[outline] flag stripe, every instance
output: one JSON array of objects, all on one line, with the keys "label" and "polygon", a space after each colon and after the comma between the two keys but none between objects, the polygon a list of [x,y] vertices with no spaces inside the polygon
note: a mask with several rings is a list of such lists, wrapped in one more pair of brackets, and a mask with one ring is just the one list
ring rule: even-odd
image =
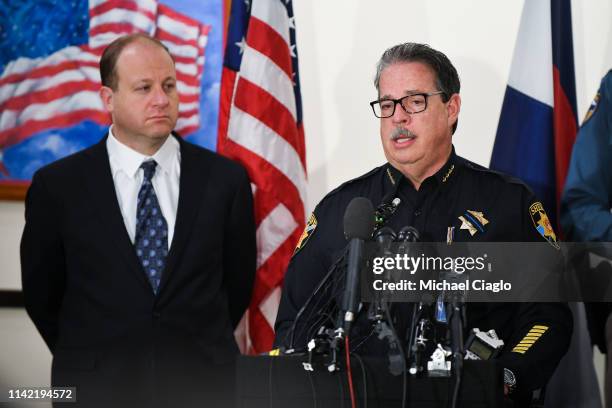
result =
[{"label": "flag stripe", "polygon": [[257,309],[260,304],[275,287],[281,285],[285,270],[287,266],[290,255],[294,248],[294,244],[289,247],[292,243],[287,240],[281,245],[267,261],[258,268],[256,275],[255,283],[252,298],[252,305],[257,305]]},{"label": "flag stripe", "polygon": [[182,38],[175,35],[163,29],[158,27],[156,34],[156,38],[163,42],[168,42],[174,44],[178,44],[189,45],[195,48],[200,48],[199,40],[196,38]]},{"label": "flag stripe", "polygon": [[290,78],[292,77],[292,68],[290,52],[284,39],[268,25],[253,17],[250,22],[250,26],[247,40],[247,44],[269,58]]},{"label": "flag stripe", "polygon": [[200,86],[199,88],[200,82],[197,77],[198,76],[182,73],[184,72],[177,71],[176,74],[177,81],[179,81],[185,84],[185,86],[192,87],[196,87],[198,91],[197,91],[199,94]]},{"label": "flag stripe", "polygon": [[[271,326],[269,326],[266,319],[259,308],[259,305],[252,302],[249,311],[249,341],[246,343],[250,343],[253,348],[249,351],[252,353],[258,353],[254,350],[259,350],[259,345],[269,344],[273,344],[274,338],[274,332]],[[260,350],[265,351],[269,350],[269,347]]]},{"label": "flag stripe", "polygon": [[177,77],[180,73],[188,76],[197,77],[198,73],[197,67],[191,63],[190,59],[186,61],[179,57],[175,59],[175,68],[177,72]]},{"label": "flag stripe", "polygon": [[256,231],[258,248],[257,263],[258,268],[269,259],[271,255],[293,232],[298,226],[289,210],[282,204],[278,204],[261,222]]},{"label": "flag stripe", "polygon": [[224,153],[230,157],[237,157],[247,170],[251,181],[256,184],[257,188],[255,211],[256,222],[258,225],[275,206],[277,202],[283,203],[293,215],[295,220],[303,224],[305,218],[305,214],[302,202],[298,191],[295,185],[282,173],[277,168],[260,156],[238,144],[234,143],[229,139],[223,144]]},{"label": "flag stripe", "polygon": [[187,95],[199,95],[200,93],[200,88],[196,86],[190,86],[185,83],[185,82],[181,81],[177,81],[177,90],[182,96],[182,94]]},{"label": "flag stripe", "polygon": [[191,114],[187,113],[183,114],[184,113],[179,113],[178,120],[177,119],[176,130],[199,124],[199,115],[197,114]]},{"label": "flag stripe", "polygon": [[[265,2],[259,1],[253,1],[251,16],[265,23],[278,33],[284,40],[284,47],[289,48],[291,43],[289,36],[289,22],[287,10],[281,3],[280,1],[269,1]],[[252,30],[250,26],[252,19],[249,23],[249,31]]]},{"label": "flag stripe", "polygon": [[[300,159],[295,149],[281,136],[268,127],[262,122],[245,112],[233,106],[230,114],[232,119],[229,124],[228,137],[237,143],[257,154],[272,164],[290,180],[298,189],[302,202],[306,202],[305,195],[306,177],[302,166],[295,166],[295,163],[299,163]],[[259,138],[251,137],[258,134]]]},{"label": "flag stripe", "polygon": [[34,71],[38,75],[39,70],[43,70],[69,61],[74,61],[79,64],[88,63],[94,63],[98,65],[99,57],[81,47],[67,47],[43,58],[36,58],[32,59],[23,57],[9,63],[2,74],[1,85],[5,81],[19,81],[19,75],[30,75],[30,71]]},{"label": "flag stripe", "polygon": [[111,0],[95,1],[89,0],[90,10],[90,15],[96,15],[103,14],[114,9],[121,9],[128,10],[144,14],[152,20],[154,21],[157,10],[157,1],[138,0],[138,2],[131,0]]},{"label": "flag stripe", "polygon": [[295,122],[296,114],[296,110],[295,97],[291,80],[275,63],[263,54],[247,45],[244,50],[243,61],[241,68],[240,75],[270,93],[284,105],[290,112]]},{"label": "flag stripe", "polygon": [[185,118],[199,114],[199,110],[197,109],[188,109],[181,106],[180,105],[179,112],[179,117],[183,117]]},{"label": "flag stripe", "polygon": [[180,103],[179,108],[179,112],[185,112],[190,111],[199,112],[199,103],[195,102],[191,102],[193,103]]},{"label": "flag stripe", "polygon": [[[277,134],[285,139],[293,148],[297,152],[299,152],[299,134],[292,116],[285,106],[271,95],[261,88],[256,86],[246,79],[241,78],[238,83],[234,102],[237,107],[252,116],[257,118]],[[305,158],[303,154],[299,154],[301,163],[305,167],[304,162]],[[257,100],[257,104],[252,102]]]},{"label": "flag stripe", "polygon": [[[107,23],[103,23],[91,28],[89,34],[90,38],[94,38],[93,42],[97,44],[101,44],[102,43],[106,44],[111,42],[118,33],[123,33],[127,34],[135,32],[136,27],[130,22],[114,22],[112,21]],[[113,38],[109,37],[112,36]]]},{"label": "flag stripe", "polygon": [[[92,91],[97,93],[100,87],[100,83],[87,80],[78,80],[76,81],[69,81],[61,83],[59,85],[40,90],[28,92],[22,95],[14,96],[5,102],[0,104],[0,111],[13,110],[25,110],[29,105],[38,104],[42,104],[53,101],[61,98],[68,94],[76,93],[82,91]],[[0,100],[4,100],[1,96]]]},{"label": "flag stripe", "polygon": [[201,70],[200,66],[203,64],[199,63],[198,62],[198,66],[194,65],[193,66],[195,59],[191,57],[185,57],[177,55],[171,53],[174,59],[175,63],[175,67],[179,73],[179,69],[183,73],[191,76],[197,78],[201,77]]},{"label": "flag stripe", "polygon": [[522,14],[511,66],[508,85],[549,106],[553,107],[552,55],[551,50],[552,46],[551,31],[550,2],[546,1],[531,1],[525,3]]},{"label": "flag stripe", "polygon": [[267,320],[266,321],[270,327],[273,327],[274,325],[277,314],[281,296],[281,288],[277,286],[272,290],[269,294],[261,303],[259,307],[263,317]]},{"label": "flag stripe", "polygon": [[0,103],[4,103],[10,99],[23,96],[29,93],[43,91],[48,89],[52,89],[63,84],[70,83],[76,81],[83,81],[100,84],[98,69],[86,67],[79,70],[67,70],[45,78],[26,79],[18,83],[13,83],[0,86]]},{"label": "flag stripe", "polygon": [[169,25],[167,26],[161,22],[157,24],[164,26],[166,30],[172,33],[172,34],[187,38],[192,37],[196,37],[199,35],[199,31],[200,22],[174,10],[166,5],[160,4],[158,7],[159,13],[158,17],[162,16],[168,19]]},{"label": "flag stripe", "polygon": [[106,112],[102,112],[98,110],[87,109],[73,111],[63,114],[59,114],[47,119],[41,120],[32,120],[10,129],[0,131],[0,149],[22,142],[29,137],[34,134],[47,129],[56,128],[61,128],[71,126],[86,120],[91,120],[102,125],[106,125],[110,123],[110,117]]},{"label": "flag stripe", "polygon": [[193,94],[179,94],[181,104],[182,103],[192,103],[199,102],[199,95]]},{"label": "flag stripe", "polygon": [[262,302],[273,288],[282,285],[284,274],[295,248],[295,244],[302,232],[301,228],[295,230],[290,239],[286,240],[268,259],[258,270],[256,280],[256,287],[253,293],[253,301],[258,304]]},{"label": "flag stripe", "polygon": [[135,12],[127,10],[116,9],[112,9],[104,13],[95,15],[90,18],[90,29],[103,24],[127,22],[142,31],[151,35],[155,32],[155,19],[149,15],[139,12]]},{"label": "flag stripe", "polygon": [[553,116],[554,122],[553,126],[554,130],[556,178],[556,201],[559,205],[567,176],[572,150],[576,137],[578,131],[577,120],[573,107],[562,87],[559,76],[559,70],[555,66],[554,71],[555,99],[555,107]]},{"label": "flag stripe", "polygon": [[574,58],[573,47],[573,32],[571,14],[571,2],[567,0],[563,1],[551,1],[551,16],[552,44],[553,65],[558,71],[558,81],[569,103],[573,117],[573,121],[577,123]]},{"label": "flag stripe", "polygon": [[81,91],[74,94],[59,98],[54,99],[53,101],[39,104],[33,104],[20,111],[5,110],[0,121],[0,130],[2,130],[20,125],[31,120],[45,120],[50,118],[59,113],[64,113],[85,108],[103,111],[104,109],[100,98],[97,92],[91,91]]},{"label": "flag stripe", "polygon": [[69,60],[50,66],[43,66],[39,68],[33,69],[30,71],[11,75],[4,78],[0,79],[0,87],[10,84],[17,84],[21,85],[24,81],[35,79],[44,78],[59,74],[66,71],[73,70],[87,69],[90,68],[95,70],[97,79],[99,79],[99,63],[96,61],[91,61]]},{"label": "flag stripe", "polygon": [[[559,213],[560,209],[561,196],[564,188],[572,150],[578,130],[578,125],[576,105],[575,78],[573,54],[573,39],[571,19],[571,1],[551,1],[552,54],[553,58],[554,107],[553,116],[554,124],[555,162],[556,212]],[[557,222],[558,229],[561,234],[560,223]]]}]

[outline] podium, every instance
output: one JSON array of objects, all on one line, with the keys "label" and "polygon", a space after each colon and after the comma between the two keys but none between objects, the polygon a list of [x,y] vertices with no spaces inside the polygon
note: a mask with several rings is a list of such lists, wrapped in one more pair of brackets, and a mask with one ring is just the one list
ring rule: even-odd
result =
[{"label": "podium", "polygon": [[[305,371],[302,363],[307,361],[307,356],[240,356],[237,361],[236,382],[236,408],[283,407],[296,408],[307,407],[327,408],[350,407],[350,397],[345,362],[341,362],[341,372],[329,373],[323,364],[314,364],[315,371]],[[370,357],[351,357],[352,376],[357,406],[372,408],[376,407],[387,408],[401,407],[403,382],[402,376],[390,375],[386,359]],[[503,394],[503,369],[493,361],[479,361],[465,360],[458,406],[462,408],[497,408],[506,407]],[[444,378],[416,377],[407,374],[406,391],[406,407],[433,408],[447,408],[450,404],[455,383],[455,377]]]}]

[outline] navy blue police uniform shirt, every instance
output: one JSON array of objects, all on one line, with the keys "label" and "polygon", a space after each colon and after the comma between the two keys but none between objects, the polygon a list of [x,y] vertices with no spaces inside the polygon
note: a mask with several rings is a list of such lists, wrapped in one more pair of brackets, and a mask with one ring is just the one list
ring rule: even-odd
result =
[{"label": "navy blue police uniform shirt", "polygon": [[[561,203],[560,220],[566,240],[578,242],[612,242],[612,74],[612,70],[605,75],[580,127],[573,149]],[[603,353],[607,353],[605,326],[609,315],[612,311],[612,303],[608,302],[585,303],[588,328],[592,343],[597,345]],[[605,264],[601,264],[602,273],[607,274]]]},{"label": "navy blue police uniform shirt", "polygon": [[612,120],[612,69],[602,80],[598,91],[587,113],[579,131],[573,149],[564,191],[561,202],[561,225],[567,237],[573,241],[612,241]]},{"label": "navy blue police uniform shirt", "polygon": [[[342,185],[330,193],[319,203],[310,217],[286,273],[280,305],[275,326],[277,346],[286,346],[295,316],[332,265],[341,255],[347,244],[343,231],[343,215],[350,201],[356,197],[368,197],[375,207],[399,197],[401,201],[394,214],[384,224],[396,231],[409,224],[419,230],[421,242],[476,242],[481,241],[518,242],[547,240],[556,245],[556,237],[543,208],[529,188],[518,180],[485,168],[456,155],[454,149],[445,164],[437,173],[423,181],[418,191],[400,172],[388,163]],[[498,335],[505,343],[504,349],[498,358],[506,368],[512,370],[517,379],[517,389],[532,390],[544,387],[569,345],[573,323],[567,304],[521,303],[470,303],[467,307],[467,330],[477,327],[483,330],[495,329]],[[372,334],[371,323],[360,312],[351,337],[363,339]],[[398,335],[409,323],[410,309],[396,304],[394,314]],[[295,348],[304,348],[308,340],[303,326],[313,322],[300,322],[296,326],[294,344]],[[370,340],[359,346],[363,354],[382,353],[375,335]],[[526,350],[522,347],[514,348],[533,330],[544,333]],[[537,210],[532,217],[531,210]]]}]

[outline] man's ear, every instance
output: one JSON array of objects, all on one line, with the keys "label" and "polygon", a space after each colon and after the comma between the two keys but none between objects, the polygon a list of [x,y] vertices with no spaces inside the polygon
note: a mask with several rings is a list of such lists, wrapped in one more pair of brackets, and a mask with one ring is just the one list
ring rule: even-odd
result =
[{"label": "man's ear", "polygon": [[450,128],[457,120],[460,112],[461,100],[460,95],[456,93],[452,95],[447,103],[448,117],[448,122]]},{"label": "man's ear", "polygon": [[110,113],[112,113],[114,109],[113,96],[113,90],[110,88],[106,86],[102,86],[99,91],[99,94],[103,104],[106,110]]}]

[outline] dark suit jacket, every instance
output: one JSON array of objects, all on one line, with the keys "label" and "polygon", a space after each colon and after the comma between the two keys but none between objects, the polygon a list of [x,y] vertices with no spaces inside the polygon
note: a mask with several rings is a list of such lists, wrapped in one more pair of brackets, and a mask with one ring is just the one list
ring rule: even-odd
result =
[{"label": "dark suit jacket", "polygon": [[106,138],[94,146],[40,169],[34,176],[26,200],[26,223],[21,243],[22,280],[26,309],[53,354],[52,383],[58,386],[77,386],[77,399],[86,406],[129,406],[178,406],[210,404],[213,398],[231,395],[233,358],[239,352],[232,333],[249,303],[255,271],[256,251],[252,196],[248,176],[241,166],[214,153],[179,139],[181,152],[180,189],[175,230],[158,294],[154,295],[127,233],[117,200],[106,147]]}]

